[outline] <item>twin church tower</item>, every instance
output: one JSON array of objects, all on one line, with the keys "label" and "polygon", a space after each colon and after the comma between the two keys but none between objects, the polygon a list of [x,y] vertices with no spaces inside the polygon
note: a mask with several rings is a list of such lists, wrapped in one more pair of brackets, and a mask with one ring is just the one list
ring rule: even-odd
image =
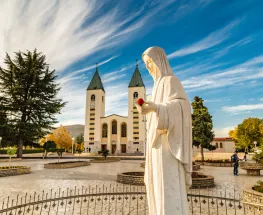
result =
[{"label": "twin church tower", "polygon": [[90,152],[97,152],[101,150],[108,149],[110,154],[133,153],[144,153],[146,137],[146,125],[145,119],[142,114],[139,114],[134,104],[140,97],[146,100],[146,90],[137,64],[136,67],[128,87],[128,116],[121,116],[117,114],[113,114],[105,117],[105,100],[106,93],[97,68],[89,85],[86,92],[86,104],[85,127],[84,138],[85,148],[90,148]]}]

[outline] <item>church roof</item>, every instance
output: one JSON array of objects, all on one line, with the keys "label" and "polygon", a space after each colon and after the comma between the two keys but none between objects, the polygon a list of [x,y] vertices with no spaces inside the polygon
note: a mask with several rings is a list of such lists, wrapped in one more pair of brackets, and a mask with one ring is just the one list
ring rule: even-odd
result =
[{"label": "church roof", "polygon": [[87,90],[93,90],[100,89],[104,91],[105,92],[100,76],[98,72],[98,68],[96,68],[96,70],[88,87]]},{"label": "church roof", "polygon": [[141,76],[140,72],[138,68],[138,65],[136,65],[136,67],[130,82],[128,87],[145,87]]}]

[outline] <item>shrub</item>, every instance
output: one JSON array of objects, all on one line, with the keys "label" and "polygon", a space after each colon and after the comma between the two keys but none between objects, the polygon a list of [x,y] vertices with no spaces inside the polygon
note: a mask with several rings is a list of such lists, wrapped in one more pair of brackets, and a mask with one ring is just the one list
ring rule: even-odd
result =
[{"label": "shrub", "polygon": [[258,192],[259,192],[263,193],[263,181],[260,180],[256,182],[258,183],[255,185],[254,186],[252,189]]},{"label": "shrub", "polygon": [[109,154],[109,150],[105,149],[107,150],[99,151],[98,150],[98,154],[102,154],[102,156],[106,159]]}]

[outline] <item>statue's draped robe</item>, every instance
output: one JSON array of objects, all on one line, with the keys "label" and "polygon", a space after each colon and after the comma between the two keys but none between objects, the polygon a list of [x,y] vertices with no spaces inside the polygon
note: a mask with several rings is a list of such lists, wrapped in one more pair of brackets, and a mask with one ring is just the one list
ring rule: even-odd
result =
[{"label": "statue's draped robe", "polygon": [[145,175],[145,179],[149,210],[149,215],[188,215],[188,211],[187,190],[191,185],[192,159],[192,141],[191,106],[184,91],[180,81],[173,75],[168,76],[163,76],[156,80],[154,86],[151,101],[158,104],[158,110],[147,115],[147,135]]}]

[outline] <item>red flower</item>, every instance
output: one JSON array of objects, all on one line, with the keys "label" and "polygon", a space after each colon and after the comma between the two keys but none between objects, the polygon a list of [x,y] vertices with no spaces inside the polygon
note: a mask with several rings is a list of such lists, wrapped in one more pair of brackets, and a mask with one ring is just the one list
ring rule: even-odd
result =
[{"label": "red flower", "polygon": [[141,106],[145,103],[143,99],[141,98],[139,99],[138,99],[137,103]]}]

